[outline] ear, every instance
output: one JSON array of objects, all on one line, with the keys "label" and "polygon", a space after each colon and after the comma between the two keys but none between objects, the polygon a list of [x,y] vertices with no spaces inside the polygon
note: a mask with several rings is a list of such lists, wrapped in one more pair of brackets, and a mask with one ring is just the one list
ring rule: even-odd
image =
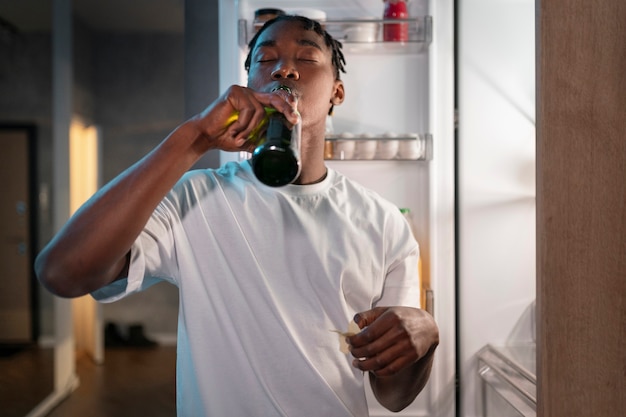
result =
[{"label": "ear", "polygon": [[333,94],[331,98],[331,105],[333,106],[341,104],[344,100],[345,96],[345,91],[343,81],[339,80],[335,80],[333,88]]}]

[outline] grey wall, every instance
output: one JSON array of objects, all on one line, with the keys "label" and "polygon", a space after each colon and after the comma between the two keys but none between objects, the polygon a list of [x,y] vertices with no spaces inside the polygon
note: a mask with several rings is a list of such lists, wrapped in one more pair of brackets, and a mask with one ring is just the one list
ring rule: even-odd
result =
[{"label": "grey wall", "polygon": [[73,108],[74,114],[82,118],[85,124],[90,124],[95,122],[95,109],[96,105],[95,88],[95,69],[93,64],[95,51],[94,38],[92,31],[79,20],[75,20],[73,30],[74,35],[73,72]]},{"label": "grey wall", "polygon": [[184,39],[183,35],[157,34],[127,34],[125,35],[97,35],[95,45],[96,53],[93,60],[95,77],[96,115],[97,124],[101,126],[103,136],[104,180],[108,181],[137,160],[159,143],[173,129],[184,120],[184,74],[183,57]]},{"label": "grey wall", "polygon": [[[219,96],[219,54],[219,25],[217,0],[185,0],[185,116],[189,117],[202,111],[214,98]],[[219,166],[219,151],[209,151],[193,168],[210,167]]]}]

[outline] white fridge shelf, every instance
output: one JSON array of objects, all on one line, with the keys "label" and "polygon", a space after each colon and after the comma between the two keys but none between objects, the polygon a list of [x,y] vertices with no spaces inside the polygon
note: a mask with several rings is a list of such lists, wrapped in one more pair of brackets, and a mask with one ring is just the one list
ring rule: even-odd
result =
[{"label": "white fridge shelf", "polygon": [[[371,49],[377,52],[386,51],[394,53],[400,53],[404,51],[408,53],[414,53],[426,50],[432,40],[432,16],[421,16],[405,19],[352,19],[330,20],[323,21],[326,30],[337,40],[341,42],[345,50],[366,50]],[[239,19],[238,31],[239,47],[246,48],[257,29],[252,22],[245,19]],[[384,30],[387,25],[404,25],[408,33],[407,41],[400,42],[396,41],[384,41]]]},{"label": "white fridge shelf", "polygon": [[351,134],[331,135],[326,135],[324,156],[326,160],[356,161],[379,160],[410,161],[428,161],[432,159],[432,136],[428,134],[419,134],[396,135],[392,136],[386,135],[377,136],[365,135],[356,136]]}]

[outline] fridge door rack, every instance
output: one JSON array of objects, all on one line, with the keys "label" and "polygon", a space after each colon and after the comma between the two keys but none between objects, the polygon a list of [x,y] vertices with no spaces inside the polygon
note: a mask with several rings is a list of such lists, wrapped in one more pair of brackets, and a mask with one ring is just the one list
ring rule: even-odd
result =
[{"label": "fridge door rack", "polygon": [[[536,405],[537,401],[536,386],[536,366],[535,362],[536,350],[535,345],[521,346],[497,347],[488,344],[478,352],[478,374],[483,381],[482,394],[485,399],[485,415],[492,415],[489,409],[495,407],[500,409],[495,415],[501,415],[505,412],[502,408],[506,408],[506,414],[524,417],[536,417]],[[493,399],[489,400],[492,391],[499,399],[504,400],[507,406],[502,407],[502,403]]]},{"label": "fridge door rack", "polygon": [[327,135],[325,141],[324,159],[328,160],[359,161],[430,161],[432,157],[432,134],[412,134],[393,136],[349,136],[345,135]]},{"label": "fridge door rack", "polygon": [[[344,48],[353,49],[374,48],[380,53],[380,45],[384,45],[382,50],[391,49],[396,53],[401,50],[407,50],[407,52],[419,52],[426,49],[432,40],[432,16],[422,16],[405,19],[355,19],[325,20],[323,24],[328,33],[343,44]],[[383,34],[385,25],[406,25],[408,32],[408,40],[404,42],[390,41],[385,41]],[[240,48],[245,48],[257,30],[253,24],[246,19],[239,19],[238,26],[238,36]]]}]

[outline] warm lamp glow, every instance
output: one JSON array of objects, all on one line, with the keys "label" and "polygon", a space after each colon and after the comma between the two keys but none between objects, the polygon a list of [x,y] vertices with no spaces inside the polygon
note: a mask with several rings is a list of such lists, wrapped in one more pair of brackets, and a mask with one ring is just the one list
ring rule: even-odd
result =
[{"label": "warm lamp glow", "polygon": [[79,122],[73,121],[70,128],[70,211],[72,214],[92,195],[96,192],[98,185],[98,142],[97,129],[93,126],[85,126]]},{"label": "warm lamp glow", "polygon": [[[95,126],[85,126],[77,121],[72,121],[70,128],[69,150],[70,172],[70,210],[72,214],[88,199],[98,190],[98,151],[99,147],[98,140],[98,132]],[[72,300],[74,334],[76,353],[86,352],[96,363],[100,363],[104,360],[101,310],[93,298],[89,295]]]}]

